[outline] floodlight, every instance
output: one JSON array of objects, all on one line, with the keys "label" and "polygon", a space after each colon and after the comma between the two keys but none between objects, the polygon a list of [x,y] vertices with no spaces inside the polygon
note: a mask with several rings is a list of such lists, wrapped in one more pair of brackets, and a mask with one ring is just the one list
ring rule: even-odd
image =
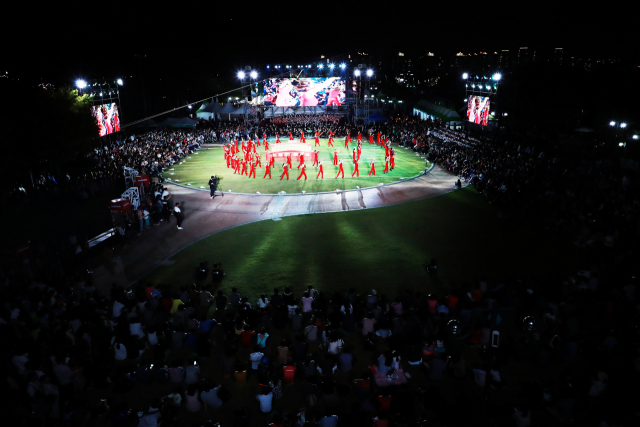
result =
[{"label": "floodlight", "polygon": [[361,76],[360,75],[360,70],[356,69],[354,72],[354,75],[357,77]]},{"label": "floodlight", "polygon": [[252,79],[256,79],[257,77],[257,72],[255,71],[251,71],[250,76]]},{"label": "floodlight", "polygon": [[192,109],[192,105],[188,105],[188,108],[191,109]]},{"label": "floodlight", "polygon": [[329,63],[329,67],[332,71],[333,70],[335,66],[332,62],[330,65]]},{"label": "floodlight", "polygon": [[626,128],[627,124],[625,123],[621,123],[620,126],[622,128]]},{"label": "floodlight", "polygon": [[501,78],[502,77],[500,73],[495,73],[493,76],[493,80],[499,81]]},{"label": "floodlight", "polygon": [[466,80],[468,78],[468,74],[467,73],[463,73],[462,78]]},{"label": "floodlight", "polygon": [[87,85],[86,81],[79,79],[78,81],[77,79],[75,83],[78,88],[81,89],[85,88]]},{"label": "floodlight", "polygon": [[318,64],[318,68],[321,69],[323,69],[323,64]]},{"label": "floodlight", "polygon": [[503,116],[508,116],[508,113],[504,112],[506,113],[503,113]]},{"label": "floodlight", "polygon": [[623,147],[624,145],[623,141],[622,143],[621,141],[619,144],[620,147]]},{"label": "floodlight", "polygon": [[371,77],[373,75],[373,71],[370,69],[366,71],[366,75],[369,77]]},{"label": "floodlight", "polygon": [[102,98],[103,94],[101,91],[99,95],[100,95]]},{"label": "floodlight", "polygon": [[123,84],[123,80],[121,79],[117,79],[117,81],[116,81],[118,85],[122,86]]},{"label": "floodlight", "polygon": [[472,88],[475,88],[475,84],[472,84]]},{"label": "floodlight", "polygon": [[466,98],[462,101],[466,102],[469,100]]},{"label": "floodlight", "polygon": [[633,137],[631,137],[635,140],[638,140],[640,138],[639,135],[633,135]]},{"label": "floodlight", "polygon": [[265,68],[270,69],[270,65],[266,65],[268,66]]},{"label": "floodlight", "polygon": [[615,126],[616,124],[616,122],[614,121],[612,121],[608,124],[611,126]]},{"label": "floodlight", "polygon": [[245,77],[245,73],[243,71],[239,71],[237,74],[237,77],[240,79],[244,79]]},{"label": "floodlight", "polygon": [[489,90],[490,90],[490,86],[488,85],[486,85],[486,89]]},{"label": "floodlight", "polygon": [[346,67],[346,65],[347,64],[344,63],[340,64],[340,68],[343,69],[347,68]]},{"label": "floodlight", "polygon": [[311,65],[308,65],[307,68],[311,68]]}]

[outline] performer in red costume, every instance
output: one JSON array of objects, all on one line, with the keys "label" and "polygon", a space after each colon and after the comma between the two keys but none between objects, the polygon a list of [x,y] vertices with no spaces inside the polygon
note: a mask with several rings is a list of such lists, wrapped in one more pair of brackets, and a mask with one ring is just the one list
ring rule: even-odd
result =
[{"label": "performer in red costume", "polygon": [[275,159],[273,155],[272,155],[270,159],[271,168],[274,169],[275,167],[275,161],[274,161]]},{"label": "performer in red costume", "polygon": [[267,175],[269,175],[270,180],[271,178],[271,167],[270,163],[266,163],[266,168],[265,173],[263,177],[263,179],[266,178]]},{"label": "performer in red costume", "polygon": [[240,175],[247,175],[247,170],[246,165],[247,167],[247,162],[244,158],[241,162],[242,167],[242,171]]},{"label": "performer in red costume", "polygon": [[294,139],[292,134],[290,131],[289,136],[289,141],[293,141]]},{"label": "performer in red costume", "polygon": [[386,157],[385,158],[385,167],[383,173],[388,173],[389,171],[389,163],[390,157],[388,156]]},{"label": "performer in red costume", "polygon": [[342,178],[344,178],[344,175],[343,164],[342,160],[339,160],[338,164],[339,166],[338,174],[337,174],[336,178],[342,174]]},{"label": "performer in red costume", "polygon": [[250,178],[253,174],[254,179],[256,178],[255,169],[255,165],[253,161],[250,161],[249,166],[250,164],[250,169],[248,177]]},{"label": "performer in red costume", "polygon": [[358,137],[357,142],[360,143],[362,142],[362,139],[361,134],[362,133],[358,132]]},{"label": "performer in red costume", "polygon": [[256,153],[256,165],[260,166],[261,167],[262,167],[260,155],[260,153]]},{"label": "performer in red costume", "polygon": [[395,151],[392,147],[390,155],[390,160],[391,166],[390,170],[393,170],[395,167]]},{"label": "performer in red costume", "polygon": [[283,163],[283,168],[284,170],[280,179],[281,181],[286,174],[287,180],[289,180],[288,165],[285,163]]},{"label": "performer in red costume", "polygon": [[302,166],[300,174],[297,180],[301,179],[301,178],[304,174],[304,179],[307,180],[306,169],[306,165],[304,164],[302,164]]},{"label": "performer in red costume", "polygon": [[264,147],[265,151],[269,150],[269,146],[267,141],[265,139],[264,143]]},{"label": "performer in red costume", "polygon": [[334,150],[334,157],[333,164],[336,165],[338,164],[338,154],[337,150]]},{"label": "performer in red costume", "polygon": [[351,143],[350,131],[347,132],[347,137],[346,137],[349,143],[350,141]]},{"label": "performer in red costume", "polygon": [[354,172],[352,174],[352,178],[355,174],[358,178],[359,176],[359,165],[357,161],[354,161]]},{"label": "performer in red costume", "polygon": [[302,153],[300,153],[299,158],[299,164],[297,168],[298,169],[300,169],[301,166],[304,165],[304,154]]},{"label": "performer in red costume", "polygon": [[231,167],[230,166],[231,155],[226,155],[226,160],[227,168]]},{"label": "performer in red costume", "polygon": [[291,156],[288,154],[286,157],[286,162],[289,166],[289,168],[292,168]]},{"label": "performer in red costume", "polygon": [[300,141],[302,143],[306,143],[306,141],[304,136],[304,132],[301,132],[301,136]]},{"label": "performer in red costume", "polygon": [[318,167],[319,165],[319,170],[316,178],[318,178],[320,175],[323,179],[323,163],[321,162],[319,162]]},{"label": "performer in red costume", "polygon": [[279,136],[280,135],[276,134],[276,143],[280,143],[282,141],[279,140]]},{"label": "performer in red costume", "polygon": [[368,175],[371,176],[373,174],[375,177],[375,165],[373,159],[370,163],[371,167],[370,171]]},{"label": "performer in red costume", "polygon": [[347,138],[345,138],[344,144],[345,142],[345,147],[348,151],[349,147],[349,142]]},{"label": "performer in red costume", "polygon": [[330,133],[328,141],[328,146],[333,147],[333,135]]},{"label": "performer in red costume", "polygon": [[385,157],[388,157],[390,154],[390,143],[386,143],[385,146]]},{"label": "performer in red costume", "polygon": [[266,143],[267,141],[267,137],[266,133],[263,133],[263,143]]},{"label": "performer in red costume", "polygon": [[234,174],[236,173],[240,174],[240,163],[238,158],[236,157],[238,156],[234,156],[234,159],[233,157],[235,167],[234,170]]},{"label": "performer in red costume", "polygon": [[370,134],[369,143],[372,144],[374,144],[373,134],[371,132]]},{"label": "performer in red costume", "polygon": [[377,134],[377,145],[380,145],[381,135],[379,131]]},{"label": "performer in red costume", "polygon": [[256,132],[255,137],[255,145],[259,147],[260,145],[260,141],[258,136]]},{"label": "performer in red costume", "polygon": [[355,163],[357,160],[357,152],[356,148],[354,148],[352,153],[353,157],[353,162]]},{"label": "performer in red costume", "polygon": [[359,145],[358,143],[357,150],[357,161],[359,161],[361,155],[362,149],[362,143],[360,143]]},{"label": "performer in red costume", "polygon": [[314,147],[316,146],[320,146],[318,134],[317,136],[317,132],[314,138],[315,140]]}]

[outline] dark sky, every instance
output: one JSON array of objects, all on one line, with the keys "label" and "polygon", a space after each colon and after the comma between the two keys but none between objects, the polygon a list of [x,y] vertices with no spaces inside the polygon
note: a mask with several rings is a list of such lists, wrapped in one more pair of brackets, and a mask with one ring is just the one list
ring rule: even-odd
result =
[{"label": "dark sky", "polygon": [[[595,55],[621,54],[637,56],[636,37],[633,31],[631,10],[599,4],[591,8],[586,1],[572,9],[556,3],[524,2],[499,3],[483,2],[423,2],[418,6],[414,2],[356,3],[312,3],[308,6],[286,3],[265,2],[256,6],[243,2],[230,2],[231,6],[220,6],[218,1],[206,6],[184,2],[148,4],[143,11],[125,6],[102,4],[103,9],[43,10],[31,11],[24,26],[4,26],[2,30],[6,50],[1,59],[2,68],[22,75],[58,81],[67,79],[71,81],[77,76],[131,72],[131,53],[161,53],[167,55],[167,66],[195,67],[203,64],[203,58],[232,65],[256,61],[309,61],[323,54],[328,56],[357,50],[384,49],[443,53],[499,50],[516,46],[561,47]],[[181,52],[180,64],[171,61],[172,53]]]}]

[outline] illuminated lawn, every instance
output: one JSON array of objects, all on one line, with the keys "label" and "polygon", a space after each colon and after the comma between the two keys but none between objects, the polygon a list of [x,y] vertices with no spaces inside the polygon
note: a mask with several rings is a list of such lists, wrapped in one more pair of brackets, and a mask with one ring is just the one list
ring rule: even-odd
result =
[{"label": "illuminated lawn", "polygon": [[[159,267],[142,280],[177,288],[181,285],[193,283],[192,274],[199,261],[221,262],[227,274],[222,286],[226,290],[235,285],[254,300],[262,293],[271,294],[273,287],[293,286],[298,292],[310,284],[329,293],[355,288],[360,292],[367,292],[372,288],[392,296],[407,289],[444,293],[453,286],[476,281],[483,276],[507,277],[525,274],[537,275],[542,271],[558,271],[572,265],[575,250],[560,242],[555,236],[547,235],[534,227],[514,221],[497,219],[497,210],[471,187],[438,197],[390,207],[335,213],[284,217],[279,221],[266,220],[238,227],[215,234],[191,245],[173,257],[174,265]],[[425,266],[433,256],[439,261],[439,277],[428,276]]]},{"label": "illuminated lawn", "polygon": [[[353,171],[352,151],[356,144],[351,144],[348,152],[344,147],[344,142],[335,141],[334,145],[338,152],[339,158],[343,160],[344,178],[335,179],[339,167],[333,165],[333,156],[334,148],[327,147],[327,139],[321,139],[321,146],[316,148],[320,151],[319,160],[323,162],[324,172],[324,179],[315,179],[319,168],[311,166],[314,161],[305,158],[308,180],[296,180],[299,174],[297,159],[292,158],[293,167],[289,172],[289,181],[279,179],[282,172],[282,162],[276,162],[275,167],[272,171],[272,179],[263,179],[265,171],[264,164],[265,160],[264,147],[258,147],[264,166],[256,168],[256,179],[234,174],[232,169],[227,169],[222,148],[201,149],[198,153],[189,156],[184,164],[178,164],[162,175],[165,179],[170,178],[172,182],[184,185],[190,184],[195,188],[205,187],[208,191],[208,181],[211,175],[217,175],[222,178],[219,190],[247,193],[259,192],[264,194],[284,191],[288,193],[333,191],[337,189],[355,189],[357,185],[362,188],[395,182],[415,176],[425,169],[425,160],[414,154],[412,150],[396,147],[396,168],[388,174],[383,174],[384,166],[384,149],[364,142],[359,166],[360,178],[350,178]],[[369,177],[369,163],[373,158],[377,175]]]}]

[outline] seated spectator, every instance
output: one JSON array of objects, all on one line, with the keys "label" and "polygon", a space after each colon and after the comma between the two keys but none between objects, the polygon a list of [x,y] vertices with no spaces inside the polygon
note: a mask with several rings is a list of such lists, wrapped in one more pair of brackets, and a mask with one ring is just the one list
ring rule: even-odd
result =
[{"label": "seated spectator", "polygon": [[200,393],[195,384],[189,385],[185,394],[185,408],[190,412],[198,412],[202,407],[202,402],[200,398]]}]

